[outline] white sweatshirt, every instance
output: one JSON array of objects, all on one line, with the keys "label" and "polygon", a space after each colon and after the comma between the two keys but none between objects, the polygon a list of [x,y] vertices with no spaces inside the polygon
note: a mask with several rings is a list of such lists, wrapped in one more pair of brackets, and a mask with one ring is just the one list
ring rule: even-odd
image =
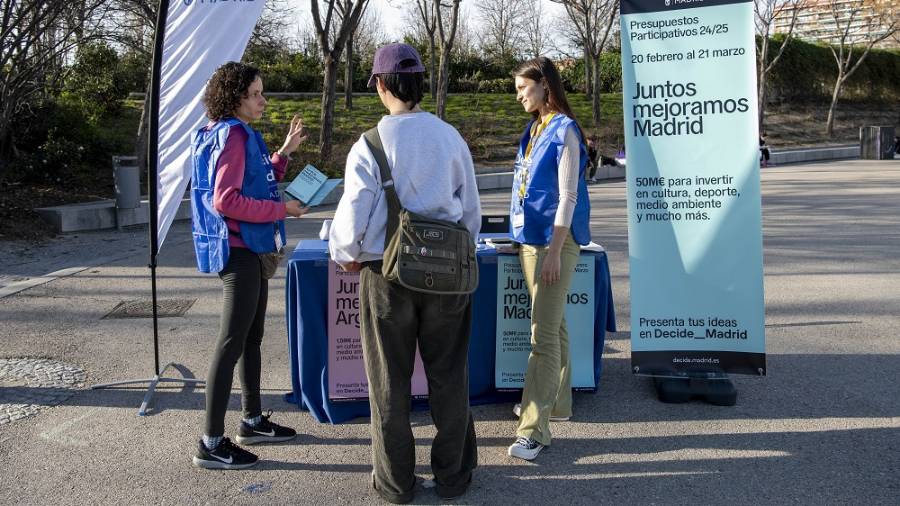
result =
[{"label": "white sweatshirt", "polygon": [[[475,240],[481,227],[481,211],[472,158],[466,143],[453,127],[428,112],[384,116],[377,124],[401,206],[413,212],[435,219],[462,222]],[[329,233],[329,250],[332,259],[338,263],[361,262],[382,259],[388,206],[381,184],[380,172],[376,161],[362,136],[351,148],[347,158],[344,179],[344,193],[338,205]]]}]

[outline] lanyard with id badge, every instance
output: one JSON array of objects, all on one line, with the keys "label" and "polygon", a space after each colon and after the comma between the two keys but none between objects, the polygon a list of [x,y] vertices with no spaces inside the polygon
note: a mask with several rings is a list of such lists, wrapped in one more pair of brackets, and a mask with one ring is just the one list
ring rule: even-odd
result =
[{"label": "lanyard with id badge", "polygon": [[528,185],[530,181],[531,171],[533,164],[531,153],[536,141],[549,123],[555,117],[556,113],[551,113],[542,122],[534,122],[532,125],[528,144],[525,149],[524,156],[518,157],[516,161],[514,185],[515,193],[513,200],[513,209],[511,223],[513,228],[522,228],[524,225],[524,203],[528,196]]}]

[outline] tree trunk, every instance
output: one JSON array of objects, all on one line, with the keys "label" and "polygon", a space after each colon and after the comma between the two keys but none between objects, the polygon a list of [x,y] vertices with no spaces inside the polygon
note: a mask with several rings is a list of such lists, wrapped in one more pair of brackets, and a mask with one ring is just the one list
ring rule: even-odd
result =
[{"label": "tree trunk", "polygon": [[3,176],[9,163],[12,159],[13,135],[10,127],[11,121],[11,108],[7,104],[3,104],[0,114],[0,179]]},{"label": "tree trunk", "polygon": [[585,87],[585,93],[586,97],[590,97],[592,95],[591,74],[591,57],[590,53],[587,48],[585,44],[584,53]]},{"label": "tree trunk", "polygon": [[593,61],[592,100],[592,115],[594,126],[599,129],[600,125],[601,109],[600,77],[600,57],[599,53]]},{"label": "tree trunk", "polygon": [[332,140],[336,94],[336,84],[338,68],[337,59],[333,54],[327,54],[324,59],[324,79],[321,104],[320,127],[320,135],[319,150],[322,163],[326,163],[330,156],[332,148]]},{"label": "tree trunk", "polygon": [[347,39],[345,50],[346,53],[345,80],[345,107],[348,111],[353,109],[353,75],[354,71],[353,66],[353,35],[351,34]]},{"label": "tree trunk", "polygon": [[8,162],[11,158],[8,154],[11,150],[11,136],[7,128],[0,127],[0,180],[3,176],[5,174]]},{"label": "tree trunk", "polygon": [[449,64],[450,56],[449,51],[441,51],[439,72],[438,77],[437,110],[437,116],[443,120],[445,117],[447,97],[449,86]]},{"label": "tree trunk", "polygon": [[429,83],[429,88],[432,100],[435,100],[437,95],[435,70],[436,68],[436,46],[433,32],[429,37],[430,62]]},{"label": "tree trunk", "polygon": [[843,73],[839,72],[835,85],[826,123],[826,133],[829,137],[833,137],[834,127],[834,117],[839,96],[843,81]]},{"label": "tree trunk", "polygon": [[151,89],[150,86],[150,80],[148,78],[140,120],[135,140],[135,150],[136,164],[141,174],[146,174],[147,170],[148,152],[149,109]]},{"label": "tree trunk", "polygon": [[757,66],[758,88],[758,128],[761,133],[764,129],[764,120],[766,105],[766,83],[767,73],[765,69],[767,65],[768,53],[768,36],[763,36],[761,43],[762,45],[759,51]]},{"label": "tree trunk", "polygon": [[767,95],[766,84],[767,74],[764,70],[761,74],[758,80],[758,129],[760,132],[764,131],[765,115],[767,100]]}]

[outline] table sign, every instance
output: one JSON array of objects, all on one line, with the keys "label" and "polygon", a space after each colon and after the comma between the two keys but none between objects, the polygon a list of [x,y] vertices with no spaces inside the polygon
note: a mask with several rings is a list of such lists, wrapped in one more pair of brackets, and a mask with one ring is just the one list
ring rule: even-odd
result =
[{"label": "table sign", "polygon": [[[499,389],[523,389],[528,357],[531,351],[531,301],[518,257],[503,255],[497,258],[497,283],[496,298],[497,308],[495,386]],[[565,315],[570,343],[569,349],[572,384],[573,388],[595,388],[594,373],[594,258],[583,254],[576,265],[567,300]]]},{"label": "table sign", "polygon": [[[368,383],[366,378],[360,333],[359,298],[359,272],[344,272],[333,260],[328,262],[328,383],[329,400],[356,400],[368,398]],[[417,349],[412,380],[412,396],[417,397],[426,397],[428,392],[427,383],[422,360]]]}]

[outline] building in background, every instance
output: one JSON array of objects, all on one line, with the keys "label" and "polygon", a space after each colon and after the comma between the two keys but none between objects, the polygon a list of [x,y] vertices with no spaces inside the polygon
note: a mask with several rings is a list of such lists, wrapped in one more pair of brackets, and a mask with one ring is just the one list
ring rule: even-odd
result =
[{"label": "building in background", "polygon": [[[900,0],[809,0],[785,8],[782,13],[774,21],[774,33],[788,33],[794,9],[798,9],[796,25],[793,31],[794,36],[804,40],[826,42],[836,42],[845,28],[847,21],[851,21],[848,37],[850,43],[863,43],[884,34],[892,29],[891,23],[896,23],[900,15]],[[874,46],[880,48],[900,48],[900,32],[894,31],[893,35],[889,36]]]}]

